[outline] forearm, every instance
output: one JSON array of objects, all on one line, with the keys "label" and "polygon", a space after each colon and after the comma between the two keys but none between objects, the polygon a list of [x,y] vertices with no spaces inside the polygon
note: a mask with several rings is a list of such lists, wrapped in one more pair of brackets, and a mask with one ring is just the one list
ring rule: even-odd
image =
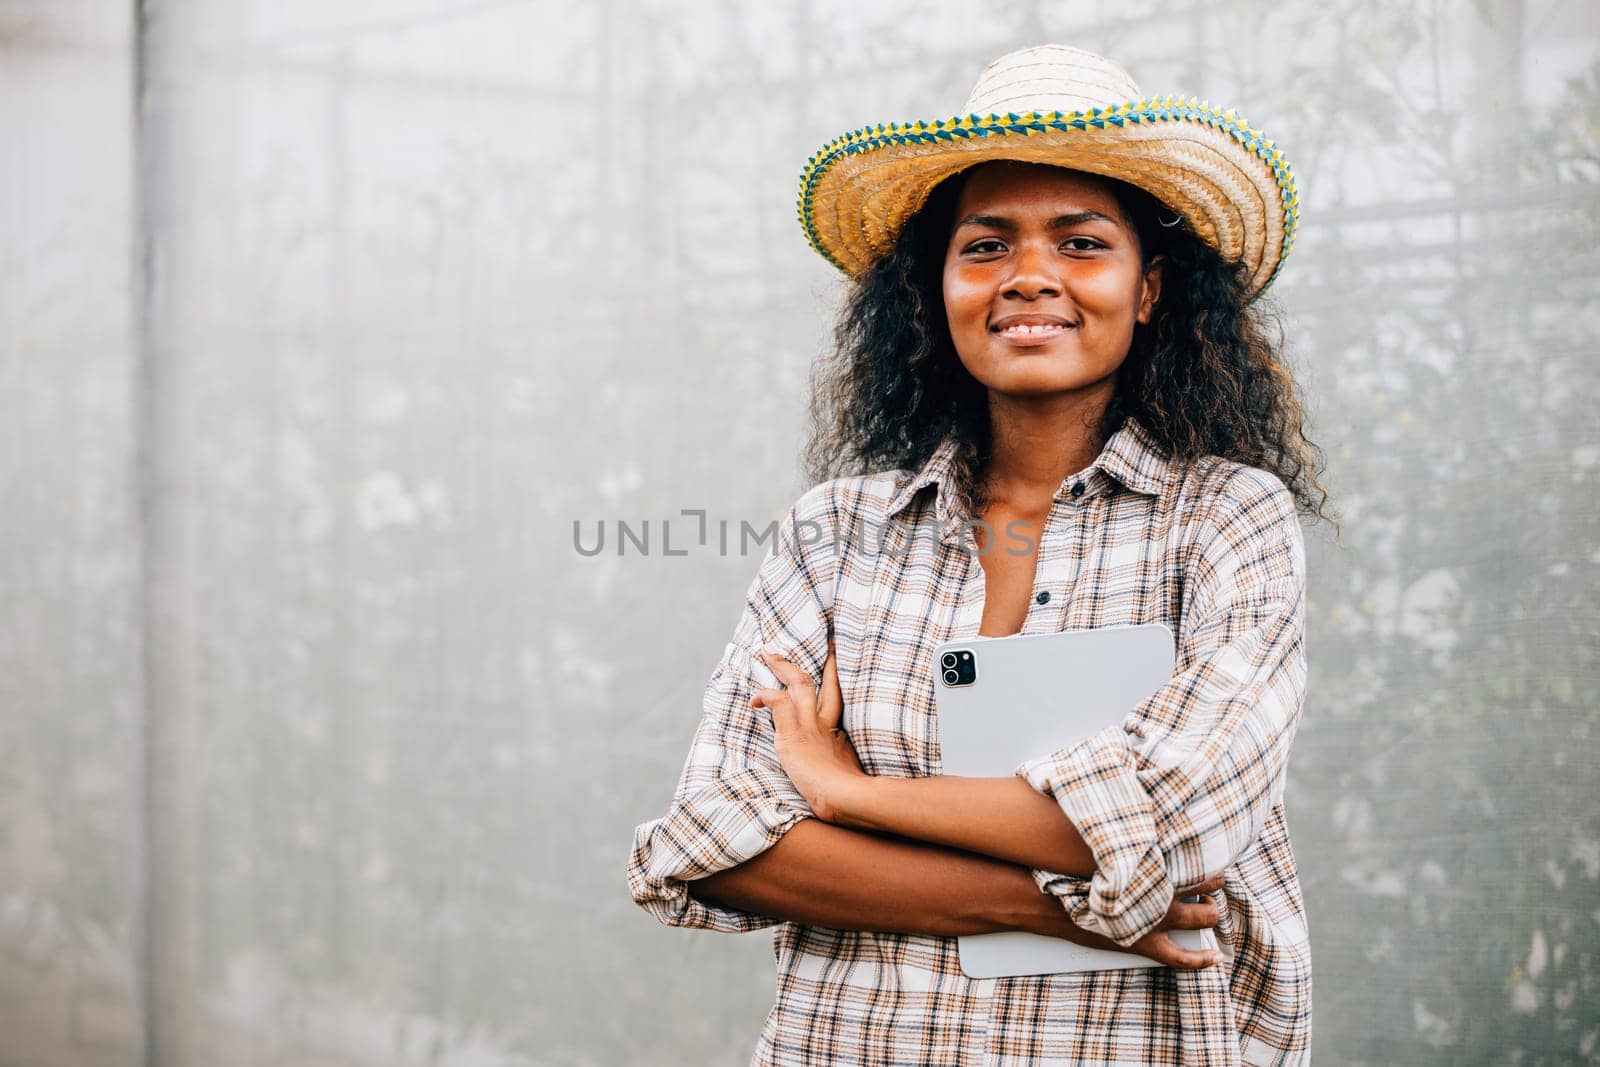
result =
[{"label": "forearm", "polygon": [[1087,944],[1110,944],[1073,926],[1056,898],[1041,893],[1026,868],[975,854],[914,841],[902,841],[809,819],[792,827],[775,845],[740,866],[689,883],[690,894],[699,899],[785,920],[839,929],[950,936],[1017,930],[1057,936]]},{"label": "forearm", "polygon": [[939,776],[923,778],[862,777],[838,797],[830,818],[843,827],[894,834],[933,844],[971,851],[1014,864],[1089,878],[1096,869],[1093,854],[1056,802],[1017,777],[979,778]]}]

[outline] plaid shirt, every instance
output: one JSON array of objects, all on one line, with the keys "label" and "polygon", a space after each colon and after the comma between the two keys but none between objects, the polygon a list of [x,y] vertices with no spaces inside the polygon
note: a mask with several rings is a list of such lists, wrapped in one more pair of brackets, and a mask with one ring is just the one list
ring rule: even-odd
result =
[{"label": "plaid shirt", "polygon": [[769,712],[748,707],[753,685],[778,684],[751,653],[769,639],[792,662],[820,678],[830,628],[835,632],[846,729],[868,774],[905,777],[939,775],[931,652],[940,641],[978,634],[986,588],[970,527],[956,511],[948,440],[921,469],[836,479],[807,491],[790,512],[749,591],[744,612],[705,688],[703,714],[668,812],[636,829],[627,878],[635,901],[666,924],[735,932],[774,927],[777,997],[758,1039],[752,1064],[910,1064],[927,1065],[1299,1063],[1309,1059],[1311,979],[1307,925],[1282,805],[1285,771],[1306,688],[1304,539],[1289,490],[1269,472],[1218,458],[1170,464],[1143,428],[1129,419],[1090,467],[1064,481],[1046,520],[1023,634],[1160,621],[1178,634],[1176,673],[1119,726],[1018,766],[1016,773],[1056,800],[1095,854],[1092,880],[1035,870],[1040,889],[1058,896],[1078,925],[1130,944],[1161,920],[1177,887],[1226,872],[1221,965],[1197,973],[1160,968],[980,979],[962,974],[955,938],[834,930],[705,905],[689,896],[685,883],[757,856],[812,813],[777,761]]}]

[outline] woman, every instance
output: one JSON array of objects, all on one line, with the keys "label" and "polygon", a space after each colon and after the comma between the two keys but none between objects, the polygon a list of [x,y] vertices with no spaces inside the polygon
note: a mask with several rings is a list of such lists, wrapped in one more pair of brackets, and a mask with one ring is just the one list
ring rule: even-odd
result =
[{"label": "woman", "polygon": [[[1297,208],[1290,172],[1275,148],[1229,114],[1188,101],[1147,102],[1116,64],[1082,51],[1052,45],[1004,56],[984,71],[961,120],[865,129],[826,146],[803,175],[801,217],[815,247],[854,278],[833,359],[818,371],[810,461],[822,482],[798,500],[750,590],[743,616],[706,688],[704,714],[668,814],[637,828],[628,877],[636,901],[669,924],[740,932],[776,925],[777,998],[756,1046],[755,1064],[1285,1063],[1309,1056],[1310,964],[1306,925],[1281,803],[1288,752],[1304,699],[1304,550],[1298,515],[1316,484],[1293,385],[1252,304],[1291,246]],[[933,647],[950,638],[1165,622],[1179,638],[1176,674],[1118,727],[1020,765],[1010,779],[941,776],[933,714]],[[961,973],[956,936],[1015,929],[1143,953],[1162,967],[985,980]],[[1220,951],[1180,949],[1167,931],[1215,927]]]}]

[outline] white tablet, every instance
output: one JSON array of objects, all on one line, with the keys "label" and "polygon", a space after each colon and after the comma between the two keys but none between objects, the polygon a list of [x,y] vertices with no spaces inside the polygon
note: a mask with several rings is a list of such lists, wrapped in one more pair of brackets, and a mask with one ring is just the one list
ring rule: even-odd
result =
[{"label": "white tablet", "polygon": [[[1019,763],[1074,744],[1107,725],[1121,724],[1129,712],[1171,679],[1175,661],[1174,635],[1164,624],[1148,624],[999,637],[976,637],[945,642],[936,648],[936,713],[942,773],[970,777],[1003,777],[1011,775]],[[961,936],[958,951],[963,972],[977,978],[1161,966],[1142,955],[1088,948],[1058,938],[1018,932]],[[1215,940],[1208,930],[1173,932],[1174,941],[1186,948],[1214,948]]]}]

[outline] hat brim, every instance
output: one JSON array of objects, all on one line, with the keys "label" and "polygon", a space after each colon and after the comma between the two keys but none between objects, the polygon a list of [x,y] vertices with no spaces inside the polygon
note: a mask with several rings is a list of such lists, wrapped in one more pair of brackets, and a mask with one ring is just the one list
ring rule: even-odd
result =
[{"label": "hat brim", "polygon": [[942,179],[981,162],[1004,159],[1046,163],[1117,178],[1143,188],[1183,216],[1196,235],[1245,268],[1252,297],[1272,283],[1292,247],[1298,220],[1298,198],[1293,173],[1279,149],[1232,112],[1189,98],[1169,97],[1086,111],[960,116],[944,121],[867,126],[831,141],[809,160],[801,178],[799,215],[809,243],[846,274],[859,275],[890,250],[901,227]]}]

